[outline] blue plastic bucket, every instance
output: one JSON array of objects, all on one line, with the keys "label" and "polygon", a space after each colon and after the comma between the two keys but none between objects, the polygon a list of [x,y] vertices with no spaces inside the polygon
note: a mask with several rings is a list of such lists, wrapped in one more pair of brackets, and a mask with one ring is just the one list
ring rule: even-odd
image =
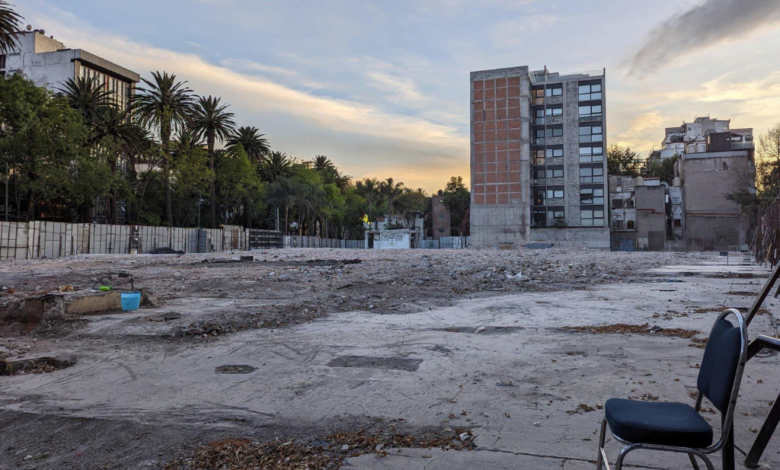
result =
[{"label": "blue plastic bucket", "polygon": [[141,297],[141,292],[122,292],[121,295],[121,306],[123,311],[133,311],[138,309],[140,305]]}]

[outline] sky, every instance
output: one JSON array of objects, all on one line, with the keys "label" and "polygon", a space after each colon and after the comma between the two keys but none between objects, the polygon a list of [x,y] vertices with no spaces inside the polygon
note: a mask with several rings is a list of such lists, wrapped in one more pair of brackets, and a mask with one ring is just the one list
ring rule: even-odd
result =
[{"label": "sky", "polygon": [[12,0],[25,22],[64,42],[67,47],[84,49],[146,76],[156,70],[172,72],[197,94],[220,96],[230,107],[238,124],[258,127],[275,149],[304,161],[325,154],[345,173],[355,178],[391,178],[433,192],[443,187],[452,175],[469,180],[469,71],[525,65],[568,73],[606,68],[607,143],[629,146],[644,156],[660,144],[666,128],[701,115],[732,119],[731,128],[752,127],[757,136],[780,121],[780,1],[776,0],[479,0],[326,0],[133,0]]}]

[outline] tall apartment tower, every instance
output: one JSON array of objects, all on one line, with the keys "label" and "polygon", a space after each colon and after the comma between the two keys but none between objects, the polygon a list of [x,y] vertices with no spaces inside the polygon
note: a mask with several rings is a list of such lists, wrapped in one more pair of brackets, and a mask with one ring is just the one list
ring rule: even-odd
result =
[{"label": "tall apartment tower", "polygon": [[545,70],[529,71],[527,66],[471,72],[471,177],[472,195],[470,217],[472,246],[520,245],[532,242],[550,243],[556,246],[609,248],[606,145],[605,71],[562,75]]}]

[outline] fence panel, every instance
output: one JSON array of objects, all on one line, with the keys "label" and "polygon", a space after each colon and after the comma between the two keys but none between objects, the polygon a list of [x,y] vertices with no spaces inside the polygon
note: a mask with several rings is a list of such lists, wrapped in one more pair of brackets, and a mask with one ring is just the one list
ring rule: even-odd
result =
[{"label": "fence panel", "polygon": [[29,249],[28,245],[29,237],[27,224],[12,222],[0,222],[0,259],[28,259]]}]

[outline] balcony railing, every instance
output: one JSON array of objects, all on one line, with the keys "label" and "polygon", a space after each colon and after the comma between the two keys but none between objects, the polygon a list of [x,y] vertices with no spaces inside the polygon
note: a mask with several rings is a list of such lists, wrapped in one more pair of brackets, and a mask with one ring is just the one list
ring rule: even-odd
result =
[{"label": "balcony railing", "polygon": [[603,113],[598,113],[596,114],[579,115],[579,122],[592,121],[599,121],[603,120]]},{"label": "balcony railing", "polygon": [[601,91],[596,93],[591,93],[579,94],[578,99],[580,101],[600,100],[602,99],[602,95]]}]

